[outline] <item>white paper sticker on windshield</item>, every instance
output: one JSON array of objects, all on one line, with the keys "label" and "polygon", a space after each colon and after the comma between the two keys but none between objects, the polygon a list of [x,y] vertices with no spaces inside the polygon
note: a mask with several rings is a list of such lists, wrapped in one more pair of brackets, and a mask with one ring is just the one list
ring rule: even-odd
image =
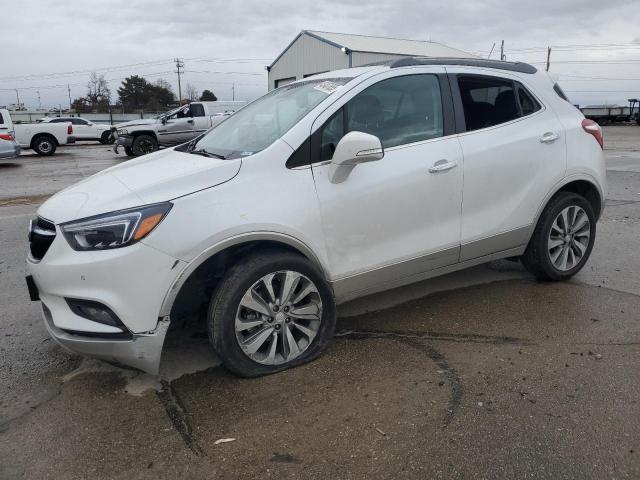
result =
[{"label": "white paper sticker on windshield", "polygon": [[314,89],[321,91],[329,95],[342,86],[338,84],[330,81],[325,81],[315,86]]}]

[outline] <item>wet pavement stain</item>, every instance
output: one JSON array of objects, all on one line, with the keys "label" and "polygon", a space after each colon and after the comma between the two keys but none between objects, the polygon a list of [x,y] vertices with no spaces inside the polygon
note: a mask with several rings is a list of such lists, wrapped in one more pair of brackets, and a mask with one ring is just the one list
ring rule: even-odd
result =
[{"label": "wet pavement stain", "polygon": [[172,387],[170,382],[162,381],[162,389],[156,392],[156,395],[162,404],[168,417],[171,421],[173,426],[183,440],[185,444],[195,455],[200,456],[204,455],[202,450],[194,438],[193,431],[190,421],[189,414],[186,410],[184,405],[176,391]]}]

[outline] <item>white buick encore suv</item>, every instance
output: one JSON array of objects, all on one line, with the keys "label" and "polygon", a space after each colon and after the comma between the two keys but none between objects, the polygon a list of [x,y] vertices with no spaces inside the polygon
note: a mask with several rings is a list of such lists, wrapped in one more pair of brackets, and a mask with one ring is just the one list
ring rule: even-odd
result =
[{"label": "white buick encore suv", "polygon": [[27,281],[32,299],[41,299],[45,325],[54,339],[69,350],[157,373],[166,331],[177,312],[206,310],[206,325],[212,346],[226,368],[245,377],[280,371],[318,357],[333,336],[337,303],[501,258],[516,257],[540,280],[565,280],[580,271],[591,253],[606,191],[601,129],[572,106],[547,74],[527,64],[471,59],[405,58],[385,64],[324,73],[273,90],[191,142],[112,167],[56,194],[41,206],[31,226]]}]

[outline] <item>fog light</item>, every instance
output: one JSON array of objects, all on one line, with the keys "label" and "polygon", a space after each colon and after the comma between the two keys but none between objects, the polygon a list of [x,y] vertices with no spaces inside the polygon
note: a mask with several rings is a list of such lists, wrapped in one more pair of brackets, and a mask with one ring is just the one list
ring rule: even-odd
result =
[{"label": "fog light", "polygon": [[123,331],[128,331],[124,325],[114,312],[106,306],[96,301],[65,298],[66,301],[73,313],[83,318],[99,323],[119,328]]}]

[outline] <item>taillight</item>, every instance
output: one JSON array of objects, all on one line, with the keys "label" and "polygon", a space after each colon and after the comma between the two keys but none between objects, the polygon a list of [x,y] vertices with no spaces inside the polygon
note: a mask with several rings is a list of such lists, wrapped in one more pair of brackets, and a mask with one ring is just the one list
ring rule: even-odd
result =
[{"label": "taillight", "polygon": [[73,133],[73,129],[72,124],[70,124],[68,125],[67,134],[70,135]]},{"label": "taillight", "polygon": [[582,127],[585,132],[591,134],[596,140],[603,150],[603,136],[601,127],[594,121],[589,119],[583,119],[582,122]]},{"label": "taillight", "polygon": [[13,137],[9,134],[0,133],[0,139],[11,141],[13,140]]}]

